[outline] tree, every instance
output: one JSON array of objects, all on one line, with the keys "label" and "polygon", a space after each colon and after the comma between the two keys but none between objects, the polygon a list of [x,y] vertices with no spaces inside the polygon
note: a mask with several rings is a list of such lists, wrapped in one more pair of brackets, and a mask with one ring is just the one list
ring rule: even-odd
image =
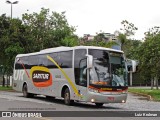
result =
[{"label": "tree", "polygon": [[0,64],[3,68],[2,67],[3,74],[2,72],[3,78],[3,86],[4,84],[4,76],[5,74],[10,76],[12,74],[15,56],[18,54],[23,53],[26,45],[24,40],[23,37],[23,26],[21,20],[17,19],[12,19],[12,20],[4,14],[0,16],[0,24],[1,29],[0,32],[0,49],[1,47],[0,56]]},{"label": "tree", "polygon": [[126,57],[130,59],[137,60],[138,60],[140,56],[137,54],[139,50],[139,49],[143,43],[141,40],[129,40],[127,44],[128,46],[126,54]]},{"label": "tree", "polygon": [[[149,31],[145,33],[146,35],[144,43],[143,43],[139,49],[138,54],[140,56],[139,59],[140,63],[139,67],[140,65],[140,70],[141,74],[143,77],[147,77],[149,76],[152,81],[154,79],[156,82],[156,87],[158,90],[158,80],[160,77],[160,60],[159,62],[160,58],[160,45],[159,47],[160,41],[160,31],[158,27],[153,27],[153,28],[149,30]],[[153,88],[153,86],[150,87]],[[152,31],[157,31],[155,32]]]},{"label": "tree", "polygon": [[127,21],[128,20],[123,20],[121,23],[123,27],[124,28],[119,29],[123,31],[123,34],[127,36],[128,37],[135,34],[135,31],[138,30],[137,26],[136,28],[134,24]]},{"label": "tree", "polygon": [[6,74],[12,74],[15,56],[18,54],[25,53],[40,51],[42,49],[59,46],[63,45],[68,46],[72,46],[77,45],[78,41],[78,37],[74,34],[75,29],[74,27],[69,25],[65,16],[65,12],[60,13],[54,12],[52,12],[51,16],[49,13],[49,9],[46,9],[42,8],[40,12],[40,13],[27,14],[27,13],[23,14],[22,20],[18,19],[11,19],[4,14],[0,16],[0,49],[1,47],[0,56],[0,65],[3,65],[3,75]]},{"label": "tree", "polygon": [[123,20],[121,23],[123,27],[124,28],[119,29],[123,32],[119,32],[118,39],[121,45],[121,50],[122,50],[126,53],[129,46],[130,45],[128,45],[130,37],[129,39],[129,37],[135,34],[135,31],[138,30],[137,26],[136,28],[134,24],[127,21],[128,20]]},{"label": "tree", "polygon": [[7,18],[5,14],[2,14],[0,17],[0,49],[1,47],[0,54],[0,65],[2,70],[3,82],[3,87],[5,84],[5,80],[4,76],[7,70],[7,65],[6,60],[7,62],[7,57],[5,55],[5,49],[9,40],[9,37],[8,37],[10,30],[9,32],[10,24],[10,19],[8,16]]},{"label": "tree", "polygon": [[69,36],[62,40],[61,43],[62,46],[67,46],[71,47],[74,46],[78,46],[79,44],[78,40],[78,36],[74,35],[73,36]]},{"label": "tree", "polygon": [[[28,13],[23,14],[23,19],[22,17],[23,22],[26,27],[26,31],[28,35],[28,39],[31,41],[32,41],[33,46],[32,47],[31,52],[36,51],[38,51],[42,49],[53,47],[61,46],[61,44],[65,45],[69,45],[68,44],[70,40],[73,41],[74,35],[75,28],[73,26],[69,26],[69,25],[65,16],[65,12],[60,13],[54,12],[50,15],[49,9],[42,8],[40,12],[41,13],[26,14]],[[78,42],[78,39],[74,39],[77,40]],[[63,43],[66,42],[68,43]],[[69,40],[66,40],[67,39]]]}]

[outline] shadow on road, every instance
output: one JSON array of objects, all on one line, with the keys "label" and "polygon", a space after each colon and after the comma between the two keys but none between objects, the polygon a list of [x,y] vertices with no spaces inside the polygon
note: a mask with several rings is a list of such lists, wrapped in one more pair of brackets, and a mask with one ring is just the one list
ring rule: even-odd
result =
[{"label": "shadow on road", "polygon": [[[98,110],[103,109],[113,109],[118,110],[116,109],[121,109],[121,108],[109,106],[108,107],[106,103],[105,106],[98,107],[93,103],[92,103],[76,102],[78,101],[74,102],[71,106],[73,106],[79,108],[95,109],[100,109]],[[64,100],[62,99],[53,98],[49,98],[49,99],[43,96],[37,96],[37,95],[32,98],[29,99],[34,99],[44,101],[51,103],[56,103],[57,104],[64,105]],[[17,96],[20,97],[24,97],[22,96]],[[28,99],[27,97],[26,99]]]}]

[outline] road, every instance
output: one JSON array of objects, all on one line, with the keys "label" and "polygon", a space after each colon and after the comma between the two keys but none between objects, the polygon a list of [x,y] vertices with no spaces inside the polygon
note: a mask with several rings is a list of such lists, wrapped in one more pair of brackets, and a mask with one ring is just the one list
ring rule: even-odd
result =
[{"label": "road", "polygon": [[[125,103],[119,103],[105,104],[103,107],[97,108],[94,104],[90,103],[75,103],[74,106],[67,106],[63,104],[63,100],[61,99],[49,100],[47,99],[43,96],[39,96],[32,98],[24,98],[22,95],[22,93],[14,92],[10,92],[0,91],[0,111],[29,111],[27,110],[33,111],[37,111],[35,110],[42,111],[95,111],[94,114],[96,114],[96,111],[103,111],[107,112],[112,111],[160,111],[160,102],[148,101],[146,97],[140,96],[138,96],[134,94],[129,93],[128,96],[127,102]],[[32,120],[36,119],[41,120],[63,120],[63,117],[59,117],[49,118],[43,117],[45,118],[35,118]],[[152,119],[149,117],[130,117],[131,120],[136,120],[139,118],[141,119],[139,120],[148,119]],[[128,120],[128,118],[126,117],[117,117],[113,118],[114,117],[111,118],[112,120],[116,119],[120,120],[124,119]],[[65,117],[65,120],[70,120],[75,119],[74,117]],[[100,117],[98,119],[103,120],[109,119],[109,118],[110,117]],[[159,118],[158,117],[154,117],[153,120],[159,120]],[[97,119],[97,117],[92,117],[92,119],[92,120],[97,120]],[[90,117],[85,117],[85,119],[89,120],[91,119]],[[84,119],[83,117],[78,117],[80,118],[76,118],[76,120],[80,119]],[[17,118],[14,120],[18,120]]]}]

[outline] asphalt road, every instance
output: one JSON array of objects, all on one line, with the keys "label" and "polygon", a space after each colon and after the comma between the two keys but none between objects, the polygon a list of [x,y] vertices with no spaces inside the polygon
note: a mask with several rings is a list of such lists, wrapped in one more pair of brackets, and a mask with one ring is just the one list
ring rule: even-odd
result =
[{"label": "asphalt road", "polygon": [[[140,96],[135,95],[130,93],[128,94],[128,98],[126,103],[119,103],[105,104],[103,107],[97,108],[94,104],[90,103],[75,103],[74,106],[65,106],[62,99],[54,99],[56,100],[50,99],[50,100],[45,98],[44,96],[37,96],[33,98],[24,98],[22,95],[22,93],[14,92],[8,92],[0,91],[0,111],[92,111],[93,115],[96,115],[96,111],[102,111],[106,112],[115,111],[136,111],[134,112],[141,111],[160,111],[160,102],[148,101],[146,97]],[[74,119],[79,120],[84,119],[91,120],[104,120],[109,119],[116,120],[116,119],[120,120],[124,119],[127,120],[129,119],[134,120],[141,119],[139,120],[144,120],[148,119],[148,120],[152,119],[155,120],[159,120],[158,116],[153,118],[149,117],[129,117],[131,118],[125,117],[116,117],[116,115],[113,117],[91,117],[92,115],[88,116],[90,117],[58,117],[50,118],[52,117],[46,118],[48,117],[36,118],[32,119],[35,120],[64,120],[62,119],[68,120],[72,120]],[[13,118],[2,118],[8,120]],[[22,118],[14,118],[16,120],[20,119]],[[27,119],[28,118],[24,118],[22,119]],[[64,113],[62,112],[61,112],[62,114]],[[1,117],[0,120],[2,119]]]}]

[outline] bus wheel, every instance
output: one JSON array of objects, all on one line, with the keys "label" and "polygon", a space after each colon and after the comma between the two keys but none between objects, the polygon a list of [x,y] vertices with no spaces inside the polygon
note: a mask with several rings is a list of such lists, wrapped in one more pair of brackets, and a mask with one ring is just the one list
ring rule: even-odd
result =
[{"label": "bus wheel", "polygon": [[29,97],[33,97],[34,95],[35,94],[29,93],[28,92],[27,84],[24,84],[23,89],[23,96],[27,98]]},{"label": "bus wheel", "polygon": [[102,107],[104,103],[95,103],[97,107]]},{"label": "bus wheel", "polygon": [[64,103],[67,105],[71,105],[73,102],[73,100],[70,100],[70,93],[68,88],[67,88],[64,93]]}]

